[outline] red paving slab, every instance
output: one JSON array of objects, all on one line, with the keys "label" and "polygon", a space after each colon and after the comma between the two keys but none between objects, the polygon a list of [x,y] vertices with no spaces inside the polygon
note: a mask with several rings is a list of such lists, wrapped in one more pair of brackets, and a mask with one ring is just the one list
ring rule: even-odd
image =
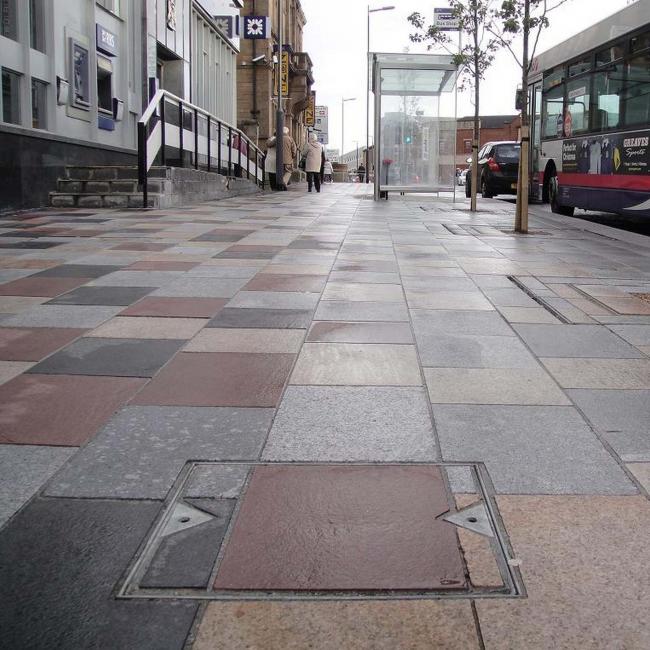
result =
[{"label": "red paving slab", "polygon": [[166,317],[211,318],[217,314],[230,299],[192,298],[168,298],[146,297],[119,314],[123,316]]},{"label": "red paving slab", "polygon": [[327,275],[290,275],[260,274],[253,279],[242,289],[248,291],[267,291],[312,292],[319,293],[324,289],[327,278]]},{"label": "red paving slab", "polygon": [[296,356],[288,354],[234,353],[183,353],[176,356],[149,384],[132,403],[142,405],[192,406],[276,407]]},{"label": "red paving slab", "polygon": [[54,297],[72,290],[91,281],[94,278],[64,277],[27,277],[0,285],[0,295],[7,295],[31,297]]},{"label": "red paving slab", "polygon": [[83,329],[63,328],[0,328],[0,360],[7,361],[39,361],[84,334],[87,330]]},{"label": "red paving slab", "polygon": [[15,444],[32,444],[56,446],[78,446],[87,442],[110,417],[120,408],[146,383],[147,379],[105,377],[53,375],[33,375],[20,376],[0,386],[0,442]]},{"label": "red paving slab", "polygon": [[465,573],[454,526],[435,518],[449,510],[443,479],[437,467],[370,466],[366,467],[322,466],[258,466],[254,471],[214,583],[215,589],[238,590],[353,590],[460,589],[466,586]]}]

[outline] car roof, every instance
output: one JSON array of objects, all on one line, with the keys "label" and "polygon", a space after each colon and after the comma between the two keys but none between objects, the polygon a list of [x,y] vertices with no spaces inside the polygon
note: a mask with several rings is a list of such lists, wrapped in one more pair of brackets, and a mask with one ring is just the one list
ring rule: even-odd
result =
[{"label": "car roof", "polygon": [[516,141],[496,141],[492,142],[488,142],[484,145],[482,146],[486,146],[491,145],[491,146],[498,145],[502,145],[506,144],[511,145],[520,145],[520,143]]}]

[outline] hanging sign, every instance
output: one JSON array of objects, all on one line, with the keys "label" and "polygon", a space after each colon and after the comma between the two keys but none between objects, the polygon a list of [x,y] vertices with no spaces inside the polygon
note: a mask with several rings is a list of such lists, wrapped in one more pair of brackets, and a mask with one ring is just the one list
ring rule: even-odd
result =
[{"label": "hanging sign", "polygon": [[218,16],[213,16],[215,22],[218,28],[229,40],[239,36],[239,17],[231,15],[220,15]]},{"label": "hanging sign", "polygon": [[263,16],[245,16],[242,18],[243,22],[243,38],[253,40],[266,39],[270,38],[271,32],[271,21],[269,17]]},{"label": "hanging sign", "polygon": [[460,23],[459,18],[454,15],[453,9],[449,8],[434,8],[434,26],[438,28],[441,31],[459,31],[460,27]]},{"label": "hanging sign", "polygon": [[289,93],[289,54],[286,50],[282,52],[281,76],[281,80],[282,94],[286,97]]},{"label": "hanging sign", "polygon": [[315,91],[312,91],[309,97],[307,106],[305,110],[305,125],[309,127],[315,127],[315,112],[316,104],[315,106],[316,99],[316,95]]},{"label": "hanging sign", "polygon": [[96,49],[110,56],[117,56],[117,36],[99,24],[97,22],[96,27]]}]

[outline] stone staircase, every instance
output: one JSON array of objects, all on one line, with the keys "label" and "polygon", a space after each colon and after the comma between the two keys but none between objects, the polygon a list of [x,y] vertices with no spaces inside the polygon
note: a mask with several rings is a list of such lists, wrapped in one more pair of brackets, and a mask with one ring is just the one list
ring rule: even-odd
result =
[{"label": "stone staircase", "polygon": [[[136,166],[67,166],[65,170],[65,177],[57,180],[57,191],[50,193],[50,206],[62,208],[143,208],[143,194],[138,188],[138,171]],[[193,203],[255,193],[261,190],[255,183],[244,178],[229,178],[216,173],[186,168],[162,167],[153,167],[149,170],[147,187],[148,193],[147,207],[152,208],[178,207]]]}]

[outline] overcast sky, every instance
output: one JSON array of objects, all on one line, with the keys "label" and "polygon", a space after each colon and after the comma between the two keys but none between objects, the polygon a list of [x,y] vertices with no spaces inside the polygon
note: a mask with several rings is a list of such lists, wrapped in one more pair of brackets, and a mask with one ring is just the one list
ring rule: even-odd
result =
[{"label": "overcast sky", "polygon": [[[313,60],[318,104],[329,106],[330,115],[329,122],[330,148],[341,148],[341,97],[357,97],[356,101],[345,103],[345,150],[352,150],[357,139],[360,146],[365,146],[365,118],[367,1],[362,0],[301,0],[308,22],[305,29],[304,48]],[[432,18],[434,6],[445,7],[445,1],[411,0],[379,0],[370,4],[373,8],[393,4],[397,9],[371,14],[371,51],[402,52],[408,46],[411,52],[426,52],[426,46],[414,44],[409,41],[410,26],[406,17],[416,10]],[[544,51],[627,5],[627,0],[571,0],[549,15],[551,26],[542,35],[538,52]],[[514,114],[514,96],[520,74],[510,54],[505,51],[499,53],[493,66],[488,73],[482,88],[481,114]],[[466,93],[459,101],[459,116],[473,113],[473,107]]]}]

